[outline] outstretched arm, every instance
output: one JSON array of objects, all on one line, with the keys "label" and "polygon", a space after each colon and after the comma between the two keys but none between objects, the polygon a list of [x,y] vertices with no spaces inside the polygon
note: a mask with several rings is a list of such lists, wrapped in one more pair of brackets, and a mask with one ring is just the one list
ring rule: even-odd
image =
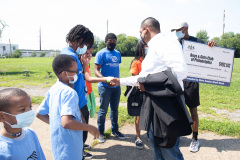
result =
[{"label": "outstretched arm", "polygon": [[99,132],[97,128],[93,126],[88,124],[82,123],[74,119],[72,115],[65,115],[61,117],[61,121],[62,127],[66,129],[77,130],[87,131],[91,133],[94,137],[94,139],[98,138],[99,136]]}]

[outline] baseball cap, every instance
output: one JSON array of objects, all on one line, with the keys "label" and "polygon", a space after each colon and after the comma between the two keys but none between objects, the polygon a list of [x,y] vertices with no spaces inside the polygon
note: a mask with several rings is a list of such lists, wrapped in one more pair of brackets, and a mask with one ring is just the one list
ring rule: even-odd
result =
[{"label": "baseball cap", "polygon": [[187,27],[188,26],[187,22],[182,22],[176,25],[176,29],[172,29],[171,32],[175,31],[183,27]]}]

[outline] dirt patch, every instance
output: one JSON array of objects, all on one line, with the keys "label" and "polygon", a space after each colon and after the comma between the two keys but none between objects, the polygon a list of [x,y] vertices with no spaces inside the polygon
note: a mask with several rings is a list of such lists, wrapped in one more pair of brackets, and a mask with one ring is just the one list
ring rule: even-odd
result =
[{"label": "dirt patch", "polygon": [[220,109],[212,107],[211,109],[215,110],[217,114],[220,114],[221,116],[229,118],[231,121],[235,121],[238,122],[236,121],[240,122],[240,110],[229,111],[229,110],[224,109]]}]

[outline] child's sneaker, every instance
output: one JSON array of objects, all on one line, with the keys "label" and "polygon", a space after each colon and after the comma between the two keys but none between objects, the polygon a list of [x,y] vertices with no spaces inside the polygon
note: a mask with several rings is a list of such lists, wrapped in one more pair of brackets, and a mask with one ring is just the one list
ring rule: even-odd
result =
[{"label": "child's sneaker", "polygon": [[92,147],[90,145],[86,144],[84,144],[84,149],[90,149]]},{"label": "child's sneaker", "polygon": [[199,148],[200,144],[198,140],[192,139],[192,141],[190,145],[189,150],[192,152],[198,152],[199,150]]},{"label": "child's sneaker", "polygon": [[92,159],[93,155],[89,153],[84,151],[83,155],[83,159],[85,160],[90,159]]},{"label": "child's sneaker", "polygon": [[126,138],[125,135],[118,131],[115,133],[110,134],[115,137],[118,137],[120,139],[125,139]]},{"label": "child's sneaker", "polygon": [[97,140],[101,143],[104,143],[105,142],[104,135],[103,134],[99,134],[99,139]]},{"label": "child's sneaker", "polygon": [[136,147],[136,148],[141,149],[143,149],[143,144],[140,138],[138,136],[135,141]]}]

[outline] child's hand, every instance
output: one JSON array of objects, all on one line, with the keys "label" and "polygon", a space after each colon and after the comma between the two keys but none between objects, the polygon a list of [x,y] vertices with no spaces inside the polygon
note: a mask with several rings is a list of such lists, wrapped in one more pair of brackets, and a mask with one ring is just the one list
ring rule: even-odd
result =
[{"label": "child's hand", "polygon": [[90,126],[90,130],[89,128],[90,135],[91,133],[94,137],[94,139],[100,138],[99,137],[99,132],[97,128],[91,125]]}]

